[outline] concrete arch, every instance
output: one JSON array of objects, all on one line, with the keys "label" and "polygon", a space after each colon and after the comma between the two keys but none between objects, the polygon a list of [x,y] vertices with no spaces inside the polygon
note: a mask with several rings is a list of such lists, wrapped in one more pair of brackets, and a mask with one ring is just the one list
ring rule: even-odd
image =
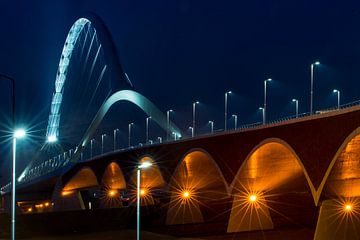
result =
[{"label": "concrete arch", "polygon": [[[268,138],[256,145],[248,155],[238,171],[231,185],[231,191],[234,197],[227,232],[238,232],[270,229],[274,228],[273,218],[278,219],[285,219],[277,222],[290,221],[295,221],[299,222],[304,221],[298,216],[309,214],[306,208],[309,203],[313,203],[315,190],[313,185],[301,161],[293,149],[284,141],[278,138]],[[302,199],[295,209],[288,204],[287,210],[281,201],[288,202],[292,202],[292,199]],[[285,195],[287,196],[280,199],[280,195]],[[311,196],[307,193],[310,188]]]},{"label": "concrete arch", "polygon": [[125,178],[121,169],[117,163],[115,162],[111,162],[106,168],[103,175],[102,180],[102,184],[103,188],[107,189],[111,189],[118,190],[126,189],[126,183]]},{"label": "concrete arch", "polygon": [[[171,178],[169,186],[169,190],[171,194],[169,206],[167,214],[166,224],[170,225],[177,224],[182,224],[204,222],[205,217],[203,215],[201,208],[206,203],[207,206],[215,203],[216,202],[220,202],[229,197],[229,188],[226,181],[213,157],[204,149],[196,148],[190,150],[182,157],[175,170]],[[219,209],[212,208],[214,212],[218,215],[220,214],[216,211]],[[224,212],[222,208],[220,212]]]},{"label": "concrete arch", "polygon": [[[330,163],[328,168],[317,190],[316,201],[317,205],[320,200],[328,181],[330,180],[332,173],[335,169],[336,164],[342,159],[350,157],[354,153],[352,148],[358,147],[359,153],[360,154],[360,146],[350,146],[353,145],[357,145],[357,143],[360,139],[360,127],[358,127],[346,138],[338,149],[331,162]],[[352,193],[346,192],[346,189],[338,189],[334,191],[342,191],[341,197],[360,197],[360,182],[358,182],[359,189],[351,190]],[[348,168],[348,171],[352,171],[352,172],[342,173],[348,176],[342,176],[342,179],[337,179],[337,181],[343,181],[351,179],[349,178],[354,178],[354,175],[357,175],[358,178],[360,178],[359,172],[354,172],[359,169],[354,166],[352,168]],[[342,187],[337,182],[337,188]],[[350,196],[355,194],[357,196]],[[349,160],[351,159],[346,159]]]},{"label": "concrete arch", "polygon": [[[80,154],[88,143],[98,127],[106,114],[115,103],[122,101],[126,101],[130,102],[134,104],[140,108],[149,116],[162,128],[167,132],[167,119],[165,115],[148,99],[144,96],[137,92],[132,90],[120,90],[109,97],[104,103],[99,110],[85,134],[78,147],[71,159],[72,162],[77,162],[80,156]],[[175,132],[177,136],[181,137],[181,133],[179,129],[170,121],[170,131]]]},{"label": "concrete arch", "polygon": [[66,183],[63,189],[63,191],[72,191],[82,189],[90,188],[99,186],[97,178],[94,172],[93,171],[90,167],[83,167]]},{"label": "concrete arch", "polygon": [[[150,190],[151,189],[161,189],[165,187],[166,185],[165,181],[161,173],[159,166],[151,155],[146,154],[139,158],[138,164],[141,164],[145,162],[149,162],[152,164],[150,167],[141,170],[140,186],[141,188]],[[136,186],[137,184],[136,174],[136,170],[134,170],[131,177],[131,185]]]},{"label": "concrete arch", "polygon": [[239,169],[233,181],[230,186],[230,188],[231,194],[234,190],[234,188],[236,183],[236,179],[238,179],[241,172],[245,167],[250,158],[254,155],[255,152],[263,146],[270,143],[277,143],[285,147],[294,157],[296,161],[299,165],[300,166],[307,181],[309,187],[313,196],[315,202],[316,191],[314,186],[301,160],[297,154],[294,150],[288,143],[283,140],[279,138],[269,138],[262,141],[253,148],[247,156],[242,164]]}]

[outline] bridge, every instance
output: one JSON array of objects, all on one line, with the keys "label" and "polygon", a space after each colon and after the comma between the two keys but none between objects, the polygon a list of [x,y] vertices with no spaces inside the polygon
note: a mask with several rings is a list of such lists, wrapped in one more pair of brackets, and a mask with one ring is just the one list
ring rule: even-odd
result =
[{"label": "bridge", "polygon": [[[84,30],[97,29],[101,44],[98,49],[103,49],[112,71],[114,78],[121,79],[121,84],[110,91],[94,115],[74,150],[61,152],[40,162],[32,161],[19,176],[17,190],[18,212],[22,214],[69,211],[80,211],[113,208],[120,209],[136,205],[136,170],[139,164],[146,162],[152,163],[151,167],[141,170],[141,207],[160,206],[163,218],[154,224],[170,226],[191,226],[195,224],[217,224],[220,232],[229,233],[263,231],[285,227],[314,227],[314,239],[359,239],[360,233],[359,227],[360,163],[360,104],[356,102],[341,107],[270,122],[242,126],[236,129],[186,138],[176,126],[147,98],[134,90],[132,84],[122,69],[116,57],[112,55],[112,44],[107,37],[106,29],[97,18],[80,18],[72,27],[66,40],[56,78],[45,143],[43,149],[60,138],[61,128],[60,123],[63,93],[73,49]],[[150,116],[169,136],[172,132],[176,138],[172,140],[123,149],[118,149],[95,156],[85,157],[84,152],[89,146],[92,137],[110,108],[118,101],[130,101]],[[2,204],[6,210],[10,207],[10,184],[1,188]]]}]

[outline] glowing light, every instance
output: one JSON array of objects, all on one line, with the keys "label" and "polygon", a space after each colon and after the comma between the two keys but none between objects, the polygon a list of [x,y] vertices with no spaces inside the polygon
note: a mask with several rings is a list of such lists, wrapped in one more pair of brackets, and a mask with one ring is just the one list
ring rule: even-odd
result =
[{"label": "glowing light", "polygon": [[63,190],[65,191],[62,191],[61,195],[63,196],[67,196],[71,194],[73,192],[69,191]]},{"label": "glowing light", "polygon": [[249,197],[249,201],[252,203],[254,203],[258,200],[258,196],[254,194],[251,194]]},{"label": "glowing light", "polygon": [[189,199],[191,197],[191,193],[188,191],[186,190],[182,192],[182,197],[185,199]]},{"label": "glowing light", "polygon": [[353,205],[350,203],[346,203],[344,206],[344,211],[349,212],[351,212],[353,209]]},{"label": "glowing light", "polygon": [[113,197],[117,195],[117,191],[115,190],[109,190],[108,192],[108,196],[111,197]]},{"label": "glowing light", "polygon": [[33,209],[31,207],[27,209],[27,212],[32,212]]},{"label": "glowing light", "polygon": [[148,194],[148,190],[143,188],[141,189],[140,190],[140,195],[142,196],[146,196]]},{"label": "glowing light", "polygon": [[318,65],[321,63],[318,61],[317,61],[313,64]]},{"label": "glowing light", "polygon": [[24,129],[17,129],[14,133],[14,138],[20,139],[21,138],[25,137],[26,133]]},{"label": "glowing light", "polygon": [[147,161],[148,162],[144,162],[141,164],[139,166],[140,169],[144,169],[149,167],[153,164],[152,163]]},{"label": "glowing light", "polygon": [[44,204],[46,208],[47,207],[50,205],[49,202],[47,202]]},{"label": "glowing light", "polygon": [[57,142],[57,137],[54,135],[49,135],[47,139],[48,142],[50,143]]}]

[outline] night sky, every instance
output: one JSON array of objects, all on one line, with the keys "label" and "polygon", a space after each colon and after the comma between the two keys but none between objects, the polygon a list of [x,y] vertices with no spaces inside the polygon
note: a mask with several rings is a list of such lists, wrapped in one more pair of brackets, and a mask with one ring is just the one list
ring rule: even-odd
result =
[{"label": "night sky", "polygon": [[[354,1],[253,1],[194,1],[190,0],[172,1],[76,1],[72,0],[50,1],[20,1],[0,0],[0,72],[16,79],[17,123],[31,129],[31,137],[19,145],[19,172],[23,168],[44,137],[58,63],[66,36],[73,23],[85,14],[94,13],[102,19],[112,36],[121,63],[134,85],[135,89],[150,99],[162,110],[174,109],[173,121],[184,131],[191,123],[191,103],[196,100],[201,102],[198,108],[198,131],[207,131],[207,121],[214,120],[216,129],[223,129],[224,93],[229,90],[235,93],[229,97],[229,115],[239,114],[239,125],[262,121],[258,108],[263,104],[263,80],[270,77],[274,80],[268,87],[268,120],[294,115],[294,106],[290,100],[298,97],[300,112],[308,112],[310,95],[310,64],[317,59],[322,63],[316,70],[314,90],[314,109],[320,109],[336,106],[336,97],[332,91],[335,87],[340,90],[342,104],[360,99],[359,87],[360,45],[360,1]],[[11,109],[10,82],[0,80],[0,185],[9,180]],[[124,105],[121,116],[123,120],[116,125],[123,133],[122,141],[125,145],[127,125],[130,121],[136,122],[134,142],[143,140],[146,116],[139,110]],[[233,122],[229,118],[228,126],[233,128]],[[161,134],[153,131],[153,138]],[[120,115],[113,109],[110,114]]]}]

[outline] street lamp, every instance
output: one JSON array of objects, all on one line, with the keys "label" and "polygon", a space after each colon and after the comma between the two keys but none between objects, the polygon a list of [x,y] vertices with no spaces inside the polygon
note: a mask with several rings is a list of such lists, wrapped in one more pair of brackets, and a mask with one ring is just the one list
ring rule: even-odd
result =
[{"label": "street lamp", "polygon": [[140,240],[140,198],[141,190],[140,186],[141,182],[140,183],[141,175],[141,170],[147,168],[153,165],[152,164],[151,162],[143,162],[143,163],[137,166],[137,240]]},{"label": "street lamp", "polygon": [[157,140],[158,138],[159,143],[162,143],[162,137],[158,137]]},{"label": "street lamp", "polygon": [[171,109],[167,111],[167,138],[166,136],[167,140],[169,139],[170,131],[170,113],[174,111]]},{"label": "street lamp", "polygon": [[93,144],[95,140],[96,139],[91,139],[90,144],[90,158],[94,157],[93,156]]},{"label": "street lamp", "polygon": [[232,117],[234,117],[234,129],[237,130],[237,124],[238,116],[235,114],[233,114]]},{"label": "street lamp", "polygon": [[114,129],[113,134],[114,132],[113,136],[114,140],[113,138],[114,148],[114,152],[117,148],[117,131],[118,133],[119,129]]},{"label": "street lamp", "polygon": [[314,114],[313,113],[313,90],[314,74],[314,67],[315,65],[319,65],[320,63],[321,62],[317,61],[315,62],[310,65],[311,71],[311,89],[310,104],[310,115]]},{"label": "street lamp", "polygon": [[334,89],[333,92],[336,93],[337,93],[337,109],[340,109],[340,91],[336,89]]},{"label": "street lamp", "polygon": [[232,93],[233,92],[229,91],[225,93],[225,105],[224,112],[225,110],[224,115],[224,130],[227,131],[227,116],[228,100],[228,95]]},{"label": "street lamp", "polygon": [[214,132],[214,122],[213,121],[209,121],[211,133],[212,135]]},{"label": "street lamp", "polygon": [[151,118],[151,116],[150,116],[146,118],[146,143],[148,143],[149,139],[149,121]]},{"label": "street lamp", "polygon": [[192,133],[192,137],[194,137],[195,131],[195,123],[196,117],[195,119],[196,114],[195,110],[196,112],[196,105],[199,104],[199,101],[197,101],[193,103],[193,124],[192,129],[193,127]]},{"label": "street lamp", "polygon": [[13,151],[12,170],[12,199],[11,212],[12,232],[12,240],[15,240],[15,223],[16,195],[16,149],[17,140],[25,137],[26,135],[26,133],[24,129],[18,129],[14,131],[13,138]]},{"label": "street lamp", "polygon": [[263,111],[262,112],[262,116],[263,124],[265,124],[265,112],[263,107],[259,107],[259,110]]},{"label": "street lamp", "polygon": [[174,132],[172,132],[172,135],[174,135],[174,139],[176,142],[177,138],[177,134]]},{"label": "street lamp", "polygon": [[101,137],[101,154],[105,153],[104,152],[104,139],[107,135],[106,134],[102,134]]},{"label": "street lamp", "polygon": [[266,121],[266,117],[267,101],[267,82],[271,82],[272,80],[273,79],[269,78],[265,80],[264,81],[264,105],[263,110],[264,108],[263,113],[263,119],[264,125]]},{"label": "street lamp", "polygon": [[131,132],[132,126],[135,124],[133,123],[129,123],[128,126],[128,146],[130,149],[131,145]]},{"label": "street lamp", "polygon": [[194,128],[190,126],[189,128],[191,132],[191,137],[194,137]]},{"label": "street lamp", "polygon": [[298,107],[299,101],[296,99],[292,99],[292,102],[296,103],[295,104],[295,108],[296,118],[298,118]]}]

